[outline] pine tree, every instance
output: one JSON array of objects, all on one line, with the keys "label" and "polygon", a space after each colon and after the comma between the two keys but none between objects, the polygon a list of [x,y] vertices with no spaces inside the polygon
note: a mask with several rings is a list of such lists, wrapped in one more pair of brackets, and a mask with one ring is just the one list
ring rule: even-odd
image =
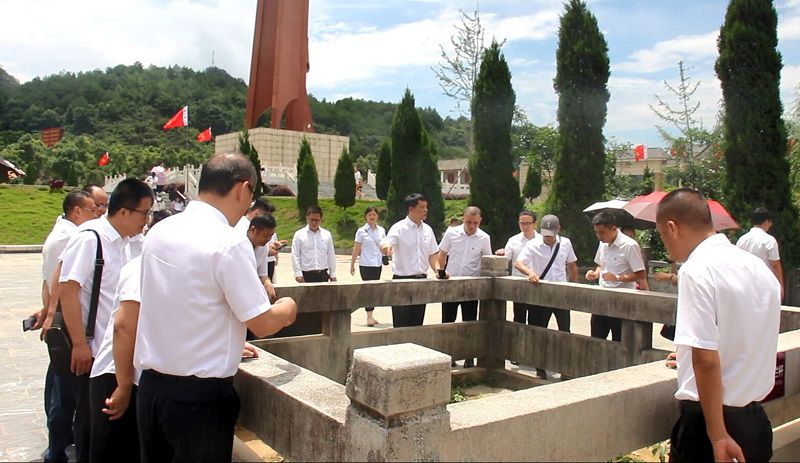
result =
[{"label": "pine tree", "polygon": [[395,113],[391,130],[391,181],[387,197],[388,219],[391,224],[406,216],[407,212],[403,205],[405,197],[412,193],[421,193],[420,168],[423,154],[422,137],[422,125],[421,120],[416,110],[414,97],[410,90],[406,89],[404,96]]},{"label": "pine tree", "polygon": [[421,191],[428,201],[428,213],[426,221],[432,228],[437,236],[441,236],[445,228],[444,219],[445,221],[444,201],[441,184],[440,174],[438,168],[438,150],[435,142],[423,128],[422,133],[422,140],[424,150],[421,162]]},{"label": "pine tree", "polygon": [[529,165],[523,189],[523,197],[531,201],[539,196],[542,191],[542,173],[538,163],[534,163]]},{"label": "pine tree", "polygon": [[245,128],[240,133],[238,141],[239,143],[239,152],[249,158],[255,169],[256,173],[256,183],[254,186],[254,198],[258,198],[262,196],[264,189],[260,174],[261,163],[256,148],[249,142],[249,131]]},{"label": "pine tree", "polygon": [[777,50],[777,15],[772,2],[749,0],[730,0],[718,41],[719,55],[716,65],[716,72],[721,82],[724,104],[723,127],[724,152],[727,168],[725,187],[726,207],[743,226],[755,207],[765,207],[777,216],[772,231],[781,246],[781,259],[790,264],[800,262],[800,238],[797,234],[798,224],[797,209],[792,205],[789,178],[789,166],[786,158],[787,140],[779,92],[780,73],[782,66],[781,57]]},{"label": "pine tree", "polygon": [[581,211],[587,206],[604,198],[604,176],[606,160],[603,131],[607,113],[609,66],[606,41],[598,26],[596,19],[582,0],[570,0],[560,21],[557,55],[557,70],[554,87],[559,96],[557,115],[559,126],[559,138],[556,170],[546,209],[559,217],[563,233],[572,240],[578,258],[584,262],[589,262],[593,256],[597,243],[589,223]]},{"label": "pine tree", "polygon": [[304,138],[301,142],[297,165],[297,204],[300,221],[303,221],[308,207],[312,205],[318,205],[318,190],[319,182],[315,163],[309,142]]},{"label": "pine tree", "polygon": [[511,126],[515,103],[515,94],[511,84],[511,72],[497,42],[493,41],[490,47],[484,51],[472,102],[474,154],[469,161],[469,169],[471,178],[469,204],[480,208],[482,212],[482,223],[481,228],[489,234],[495,247],[502,246],[510,236],[518,232],[516,224],[518,215],[522,207],[522,201],[517,180],[513,176],[514,167],[511,152]]},{"label": "pine tree", "polygon": [[342,151],[339,157],[334,179],[334,203],[345,210],[355,204],[355,195],[356,184],[354,174],[354,168],[353,161],[346,147],[343,147]]},{"label": "pine tree", "polygon": [[386,201],[391,181],[391,148],[390,141],[387,139],[382,142],[379,153],[376,177],[376,193],[378,198]]}]

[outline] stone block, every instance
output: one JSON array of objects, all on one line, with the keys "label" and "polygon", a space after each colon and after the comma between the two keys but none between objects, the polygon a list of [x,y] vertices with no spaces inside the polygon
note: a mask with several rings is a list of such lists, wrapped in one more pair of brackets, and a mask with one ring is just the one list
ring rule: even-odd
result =
[{"label": "stone block", "polygon": [[357,404],[386,419],[400,415],[432,408],[443,408],[450,400],[450,356],[413,344],[406,343],[355,350],[353,356],[353,365],[347,379],[346,392],[352,403]]},{"label": "stone block", "polygon": [[508,276],[508,269],[509,259],[504,256],[498,256],[490,255],[490,256],[481,256],[481,276]]}]

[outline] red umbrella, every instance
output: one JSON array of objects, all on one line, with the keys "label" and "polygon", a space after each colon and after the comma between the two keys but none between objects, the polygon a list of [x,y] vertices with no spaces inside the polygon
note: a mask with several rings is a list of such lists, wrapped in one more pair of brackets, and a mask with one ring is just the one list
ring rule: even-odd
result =
[{"label": "red umbrella", "polygon": [[[667,193],[662,191],[655,191],[655,192],[637,197],[632,200],[622,208],[627,211],[636,219],[655,223],[657,206]],[[734,228],[739,228],[738,225],[731,216],[719,202],[712,200],[707,200],[711,214],[714,227],[717,231]]]}]

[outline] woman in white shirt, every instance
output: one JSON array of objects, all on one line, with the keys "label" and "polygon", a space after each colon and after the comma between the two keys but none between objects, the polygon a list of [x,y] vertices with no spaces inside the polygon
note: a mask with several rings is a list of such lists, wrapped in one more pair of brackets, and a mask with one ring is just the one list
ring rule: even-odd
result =
[{"label": "woman in white shirt", "polygon": [[[351,264],[350,271],[351,275],[355,275],[355,265],[356,257],[359,256],[359,270],[362,280],[367,281],[380,279],[383,261],[383,257],[380,247],[381,240],[387,236],[384,228],[377,224],[378,216],[377,207],[371,206],[366,209],[364,216],[367,223],[356,231],[354,245],[351,257]],[[373,326],[378,323],[373,316],[374,307],[366,307],[367,321],[367,326]]]}]

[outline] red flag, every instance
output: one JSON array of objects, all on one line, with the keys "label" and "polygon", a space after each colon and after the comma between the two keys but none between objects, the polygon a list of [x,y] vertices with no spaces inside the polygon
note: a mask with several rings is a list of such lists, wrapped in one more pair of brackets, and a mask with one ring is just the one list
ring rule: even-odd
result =
[{"label": "red flag", "polygon": [[163,130],[168,130],[174,128],[188,126],[188,106],[184,106],[181,110],[176,113],[172,118],[163,125]]},{"label": "red flag", "polygon": [[634,149],[635,161],[639,161],[642,160],[647,159],[647,155],[646,146],[644,145],[637,145]]},{"label": "red flag", "polygon": [[99,158],[98,163],[99,166],[103,166],[107,165],[110,161],[109,153],[107,152],[106,152]]},{"label": "red flag", "polygon": [[205,142],[210,142],[212,139],[212,134],[210,126],[209,128],[201,132],[197,135],[197,141],[202,143]]}]

